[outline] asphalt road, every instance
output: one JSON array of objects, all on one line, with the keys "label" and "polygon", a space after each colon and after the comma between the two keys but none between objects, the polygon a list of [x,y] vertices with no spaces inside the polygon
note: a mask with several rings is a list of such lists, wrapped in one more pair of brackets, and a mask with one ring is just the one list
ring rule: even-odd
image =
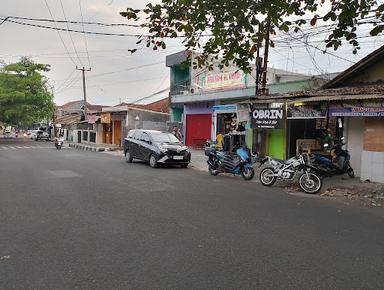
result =
[{"label": "asphalt road", "polygon": [[383,289],[384,277],[384,215],[382,209],[357,208],[314,197],[288,195],[277,188],[266,188],[256,183],[250,183],[238,178],[226,176],[213,177],[204,172],[191,169],[167,168],[153,169],[142,163],[126,164],[124,159],[106,154],[66,149],[59,151],[54,148],[53,143],[0,140],[0,289]]}]

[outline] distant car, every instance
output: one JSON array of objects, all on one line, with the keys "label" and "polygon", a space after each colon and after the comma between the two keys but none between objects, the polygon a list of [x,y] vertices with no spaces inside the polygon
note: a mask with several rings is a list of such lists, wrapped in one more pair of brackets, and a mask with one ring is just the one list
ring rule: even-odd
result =
[{"label": "distant car", "polygon": [[179,165],[185,169],[191,161],[191,154],[188,148],[181,143],[174,135],[168,132],[164,132],[152,130],[136,130],[130,130],[127,137],[124,141],[124,153],[127,162],[131,163],[134,158],[149,162],[149,165],[154,168],[160,164],[171,165]]},{"label": "distant car", "polygon": [[49,139],[49,135],[46,131],[40,130],[31,130],[29,135],[31,139],[38,141],[39,140],[47,140]]}]

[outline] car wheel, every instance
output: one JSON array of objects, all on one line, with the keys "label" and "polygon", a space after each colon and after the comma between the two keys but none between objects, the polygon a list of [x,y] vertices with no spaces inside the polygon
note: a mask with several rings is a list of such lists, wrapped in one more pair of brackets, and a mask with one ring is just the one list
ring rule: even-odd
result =
[{"label": "car wheel", "polygon": [[189,163],[185,164],[181,164],[181,168],[187,168],[189,164]]},{"label": "car wheel", "polygon": [[158,165],[156,156],[153,154],[150,156],[149,163],[149,164],[152,168],[156,168]]},{"label": "car wheel", "polygon": [[127,163],[132,163],[133,159],[133,158],[130,152],[127,150],[125,153],[125,158]]}]

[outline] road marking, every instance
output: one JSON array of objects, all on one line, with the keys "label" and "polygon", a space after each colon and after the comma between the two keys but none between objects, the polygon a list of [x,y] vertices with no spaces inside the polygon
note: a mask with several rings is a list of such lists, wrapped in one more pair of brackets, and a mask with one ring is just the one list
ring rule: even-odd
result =
[{"label": "road marking", "polygon": [[[29,149],[55,149],[55,147],[53,146],[19,146],[13,145],[15,146],[7,145],[9,146],[2,145],[4,146],[0,146],[0,151],[11,150]],[[68,147],[62,147],[62,149],[71,149]]]},{"label": "road marking", "polygon": [[71,170],[48,170],[49,173],[54,176],[58,178],[70,178],[79,177],[81,176],[77,173]]}]

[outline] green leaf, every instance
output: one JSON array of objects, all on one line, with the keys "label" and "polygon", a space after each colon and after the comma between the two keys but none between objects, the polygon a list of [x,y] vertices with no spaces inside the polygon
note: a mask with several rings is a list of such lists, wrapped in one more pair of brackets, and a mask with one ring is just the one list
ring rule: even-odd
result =
[{"label": "green leaf", "polygon": [[383,27],[381,26],[377,26],[371,30],[370,33],[371,36],[376,36],[382,32],[383,31]]}]

